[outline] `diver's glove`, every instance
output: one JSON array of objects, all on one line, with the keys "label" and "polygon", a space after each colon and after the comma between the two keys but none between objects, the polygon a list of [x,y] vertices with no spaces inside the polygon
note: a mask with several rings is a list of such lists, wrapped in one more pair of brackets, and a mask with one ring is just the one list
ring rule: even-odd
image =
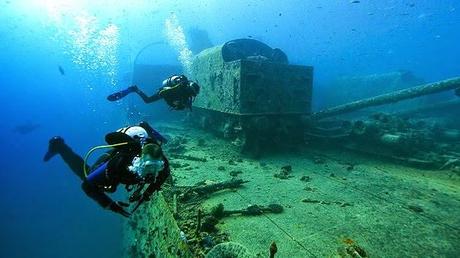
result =
[{"label": "diver's glove", "polygon": [[129,204],[118,201],[113,201],[109,206],[108,208],[112,211],[116,213],[118,213],[125,217],[130,217],[131,213],[127,212],[123,207],[128,207],[129,205]]}]

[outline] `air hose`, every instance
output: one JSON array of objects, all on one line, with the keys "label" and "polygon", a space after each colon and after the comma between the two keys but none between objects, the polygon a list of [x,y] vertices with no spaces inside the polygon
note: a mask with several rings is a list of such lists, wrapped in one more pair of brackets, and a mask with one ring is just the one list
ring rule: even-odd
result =
[{"label": "air hose", "polygon": [[85,178],[87,178],[87,161],[89,157],[92,153],[93,152],[99,149],[110,148],[119,146],[126,145],[129,143],[127,142],[121,142],[123,143],[119,143],[108,145],[102,145],[91,148],[86,154],[84,159],[83,168]]}]

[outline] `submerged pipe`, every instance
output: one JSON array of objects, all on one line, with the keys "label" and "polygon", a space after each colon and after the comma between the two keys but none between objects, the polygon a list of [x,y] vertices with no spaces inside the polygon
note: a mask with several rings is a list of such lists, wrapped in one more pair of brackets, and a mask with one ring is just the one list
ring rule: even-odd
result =
[{"label": "submerged pipe", "polygon": [[457,77],[445,80],[426,84],[381,95],[348,103],[334,107],[323,110],[312,114],[311,117],[312,119],[317,120],[346,113],[373,106],[377,106],[391,103],[395,103],[404,100],[426,95],[437,93],[444,91],[451,90],[458,90],[460,87],[460,77]]},{"label": "submerged pipe", "polygon": [[431,113],[436,111],[449,110],[460,110],[460,99],[455,99],[447,101],[433,104],[411,109],[393,113],[395,115],[403,117],[407,117],[413,115],[423,113]]}]

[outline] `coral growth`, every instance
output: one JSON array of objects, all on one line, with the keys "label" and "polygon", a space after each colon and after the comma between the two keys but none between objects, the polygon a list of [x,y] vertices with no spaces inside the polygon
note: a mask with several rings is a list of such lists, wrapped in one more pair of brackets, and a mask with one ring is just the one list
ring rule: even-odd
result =
[{"label": "coral growth", "polygon": [[215,246],[205,257],[208,258],[254,258],[255,256],[248,251],[247,248],[238,243],[232,242],[225,242],[227,243],[222,243]]}]

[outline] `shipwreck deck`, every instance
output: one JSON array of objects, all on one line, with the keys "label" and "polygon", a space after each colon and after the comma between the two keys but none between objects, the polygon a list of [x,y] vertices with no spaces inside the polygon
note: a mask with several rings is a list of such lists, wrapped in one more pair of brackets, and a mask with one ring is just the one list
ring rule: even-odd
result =
[{"label": "shipwreck deck", "polygon": [[[459,257],[460,250],[460,176],[450,171],[420,170],[333,148],[326,149],[308,145],[294,152],[269,155],[257,160],[241,155],[236,147],[229,142],[217,138],[207,133],[177,126],[166,125],[158,127],[159,131],[166,132],[172,137],[180,136],[185,139],[182,144],[183,154],[206,159],[206,161],[175,158],[167,152],[171,162],[180,165],[172,171],[177,185],[193,185],[204,180],[217,182],[231,179],[230,171],[242,171],[236,177],[249,181],[236,190],[225,190],[211,195],[203,204],[204,211],[222,202],[226,209],[234,210],[244,208],[251,204],[267,205],[273,203],[281,204],[284,208],[283,213],[247,217],[238,215],[221,219],[217,226],[219,230],[228,234],[229,240],[243,245],[256,256],[267,257],[270,244],[275,241],[279,250],[275,257],[347,257],[353,250],[362,255],[363,250],[368,257]],[[273,176],[287,165],[293,167],[288,179],[281,179]],[[127,242],[133,242],[127,234]]]}]

